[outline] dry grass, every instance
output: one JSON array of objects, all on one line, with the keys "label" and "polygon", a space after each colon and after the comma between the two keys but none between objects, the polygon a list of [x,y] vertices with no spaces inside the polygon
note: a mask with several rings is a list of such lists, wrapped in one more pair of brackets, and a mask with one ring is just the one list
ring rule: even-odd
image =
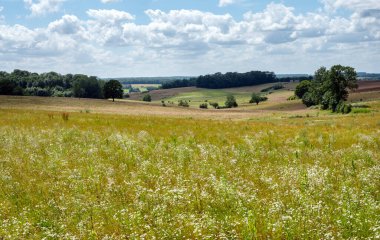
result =
[{"label": "dry grass", "polygon": [[[156,106],[131,103],[112,103],[107,101],[45,98],[0,98],[0,205],[0,239],[375,239],[380,237],[380,130],[380,102],[368,103],[374,111],[370,114],[348,115],[299,116],[289,117],[285,114],[274,117],[270,115],[248,120],[232,121],[221,118],[217,120],[173,118],[164,109],[160,115],[135,116],[131,109],[153,110]],[[37,109],[63,110],[72,109],[67,120],[61,119],[61,112],[43,111]],[[188,112],[197,117],[198,109],[172,109],[179,115]],[[238,117],[237,113],[248,114],[242,109],[216,113]],[[110,114],[118,109],[124,114],[127,109],[131,115]],[[77,110],[86,108],[93,110],[88,114]]]},{"label": "dry grass", "polygon": [[[298,113],[313,112],[304,108],[295,108],[289,112],[285,112],[281,106],[276,109],[275,104],[264,103],[257,108],[251,104],[247,107],[232,109],[219,110],[211,109],[186,108],[173,106],[167,107],[163,107],[158,103],[149,103],[138,101],[121,100],[113,102],[105,100],[87,99],[61,98],[31,97],[5,96],[0,96],[0,109],[16,109],[39,110],[65,112],[84,112],[129,115],[147,115],[187,118],[191,117],[196,118],[219,119],[247,119],[255,117],[289,115]],[[287,104],[299,106],[299,103],[293,102]],[[266,106],[270,110],[265,110]]]}]

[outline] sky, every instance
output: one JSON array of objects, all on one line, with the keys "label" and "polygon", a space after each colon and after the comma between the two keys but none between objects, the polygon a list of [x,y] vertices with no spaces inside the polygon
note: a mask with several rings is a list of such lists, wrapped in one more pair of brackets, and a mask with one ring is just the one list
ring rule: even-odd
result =
[{"label": "sky", "polygon": [[80,73],[102,77],[173,76],[194,76],[218,72],[245,72],[254,70],[271,71],[278,73],[304,73],[311,74],[322,66],[329,67],[336,64],[352,66],[358,71],[380,72],[380,0],[286,0],[276,1],[254,0],[0,0],[0,71],[10,72],[14,69],[21,69],[39,73],[53,71],[61,73]]}]

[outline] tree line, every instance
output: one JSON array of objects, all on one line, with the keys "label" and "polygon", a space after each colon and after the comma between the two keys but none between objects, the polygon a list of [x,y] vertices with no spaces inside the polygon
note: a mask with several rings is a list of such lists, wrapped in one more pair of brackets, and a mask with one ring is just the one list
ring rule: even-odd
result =
[{"label": "tree line", "polygon": [[[201,76],[194,78],[178,80],[163,83],[162,86],[163,89],[185,87],[194,86],[200,88],[218,89],[223,88],[229,88],[236,87],[257,85],[267,83],[272,83],[280,81],[273,72],[261,71],[251,71],[246,73],[228,72],[224,74],[219,72],[214,74],[201,75]],[[288,78],[284,80],[289,82],[293,78]]]},{"label": "tree line", "polygon": [[69,74],[63,75],[55,72],[41,73],[43,74],[34,73],[27,71],[17,69],[10,73],[0,71],[0,95],[13,95],[36,96],[74,97],[87,98],[104,98],[104,86],[106,82],[94,76],[89,76],[82,74]]}]

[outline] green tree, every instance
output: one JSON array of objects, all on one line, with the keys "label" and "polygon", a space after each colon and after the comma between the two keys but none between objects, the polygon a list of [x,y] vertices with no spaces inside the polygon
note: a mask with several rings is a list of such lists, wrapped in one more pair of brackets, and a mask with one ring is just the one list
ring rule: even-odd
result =
[{"label": "green tree", "polygon": [[262,98],[259,94],[253,93],[252,92],[250,103],[256,103],[257,106],[260,102],[261,102]]},{"label": "green tree", "polygon": [[9,79],[5,78],[4,79],[0,79],[0,95],[12,95],[14,90],[16,86],[14,82]]},{"label": "green tree", "polygon": [[302,98],[306,92],[308,92],[311,85],[311,81],[307,80],[304,80],[302,81],[297,85],[295,90],[295,94],[298,98],[302,99]]},{"label": "green tree", "polygon": [[225,105],[228,108],[233,108],[238,107],[238,105],[234,96],[232,95],[228,95],[226,100]]},{"label": "green tree", "polygon": [[123,89],[122,85],[119,81],[115,80],[110,80],[105,83],[103,89],[105,99],[112,98],[113,101],[113,103],[115,98],[123,98]]},{"label": "green tree", "polygon": [[357,74],[355,70],[351,67],[338,65],[334,65],[328,70],[324,67],[322,67],[315,72],[315,76],[309,87],[307,92],[303,94],[302,98],[303,102],[306,106],[310,106],[314,105],[321,104],[322,109],[329,109],[334,112],[338,111],[337,106],[342,104],[342,102],[346,101],[348,96],[348,90],[352,90],[358,88],[357,79]]},{"label": "green tree", "polygon": [[73,76],[74,85],[73,83],[73,92],[75,97],[92,98],[103,98],[103,94],[101,86],[99,81],[96,77],[92,76],[88,77],[87,75],[77,74]]},{"label": "green tree", "polygon": [[150,102],[152,101],[151,96],[150,94],[146,94],[145,96],[144,94],[143,101]]}]

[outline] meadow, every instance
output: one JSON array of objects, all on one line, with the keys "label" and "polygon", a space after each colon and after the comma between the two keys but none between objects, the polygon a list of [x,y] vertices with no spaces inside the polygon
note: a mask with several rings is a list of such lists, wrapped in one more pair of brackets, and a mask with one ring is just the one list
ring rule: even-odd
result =
[{"label": "meadow", "polygon": [[[106,103],[100,100],[65,100],[61,105],[58,100],[6,98],[0,98],[0,239],[264,239],[380,239],[380,101],[364,102],[368,110],[346,115],[321,113],[315,111],[284,113],[272,112],[264,115],[238,114],[226,111],[168,108],[144,105],[148,110],[133,114],[133,103]],[[155,112],[159,107],[161,114]]]}]

